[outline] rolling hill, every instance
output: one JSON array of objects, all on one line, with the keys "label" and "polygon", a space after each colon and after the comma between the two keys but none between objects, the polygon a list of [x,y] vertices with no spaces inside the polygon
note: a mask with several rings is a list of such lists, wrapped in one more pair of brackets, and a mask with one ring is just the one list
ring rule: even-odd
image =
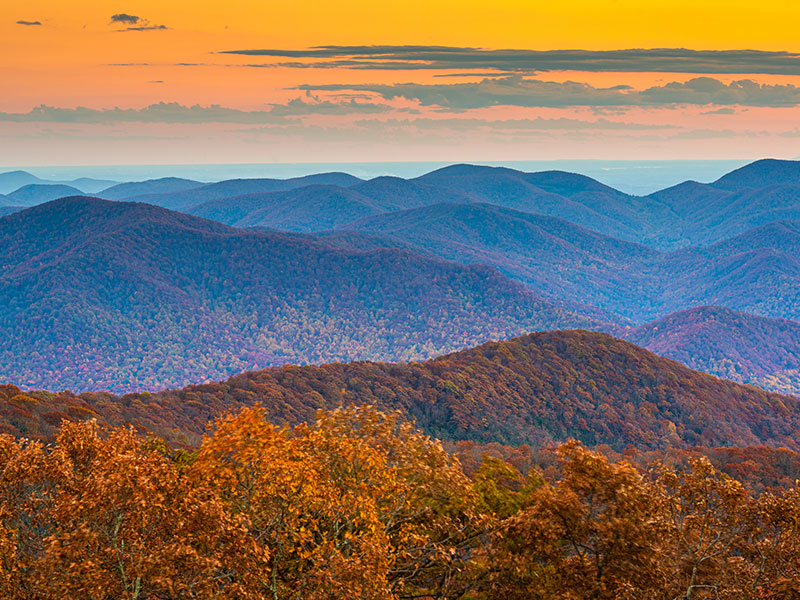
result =
[{"label": "rolling hill", "polygon": [[[425,432],[445,440],[466,440],[540,446],[574,437],[589,445],[606,444],[619,452],[634,445],[639,451],[672,447],[758,445],[799,449],[800,400],[708,376],[605,334],[582,331],[557,331],[531,334],[504,342],[493,342],[424,362],[390,364],[366,362],[299,367],[290,366],[240,374],[225,381],[152,394],[130,394],[119,398],[108,394],[40,394],[6,403],[2,417],[7,427],[28,435],[46,435],[60,416],[84,419],[93,415],[113,424],[129,424],[187,443],[197,443],[210,419],[240,406],[261,403],[272,422],[293,424],[312,419],[318,409],[369,403],[385,410],[397,409],[414,419]],[[20,393],[9,385],[0,390],[7,398]]]},{"label": "rolling hill", "polygon": [[204,186],[202,182],[187,179],[172,177],[165,177],[163,178],[134,182],[128,182],[115,185],[103,190],[96,194],[96,197],[109,200],[118,200],[148,194],[159,194],[180,192]]},{"label": "rolling hill", "polygon": [[25,171],[19,170],[11,171],[0,173],[0,193],[7,194],[27,185],[42,183],[45,183],[37,177]]},{"label": "rolling hill", "polygon": [[175,210],[183,210],[213,200],[248,195],[291,190],[313,185],[332,185],[342,187],[348,187],[362,180],[347,174],[334,172],[317,174],[287,179],[233,179],[205,185],[200,187],[183,191],[160,193],[149,193],[126,198],[127,200],[151,204]]},{"label": "rolling hill", "polygon": [[656,286],[658,282],[653,267],[662,257],[658,252],[641,245],[608,237],[558,218],[531,214],[488,204],[441,204],[405,211],[399,211],[366,218],[347,225],[346,229],[386,236],[413,244],[444,258],[465,264],[481,263],[493,266],[505,274],[530,286],[540,295],[556,300],[579,300],[622,315],[632,314],[631,307],[641,305],[647,301],[643,292]]},{"label": "rolling hill", "polygon": [[800,323],[781,319],[769,319],[714,306],[703,306],[672,314],[656,321],[631,329],[624,334],[625,339],[661,355],[678,361],[692,368],[734,381],[758,385],[773,392],[800,395]]},{"label": "rolling hill", "polygon": [[378,214],[384,211],[370,199],[349,188],[326,185],[312,185],[289,191],[247,195],[210,201],[184,210],[189,214],[218,221],[236,227],[263,227],[298,232],[309,232],[336,228],[366,216]]},{"label": "rolling hill", "polygon": [[468,267],[400,249],[353,250],[341,248],[300,235],[238,229],[149,205],[75,197],[51,202],[2,218],[0,227],[0,333],[6,341],[0,350],[0,380],[34,387],[124,391],[159,388],[223,377],[238,371],[282,363],[364,359],[403,360],[429,357],[447,351],[532,330],[597,325],[592,321],[550,304],[491,268],[479,265]]},{"label": "rolling hill", "polygon": [[481,201],[478,197],[468,192],[463,192],[423,183],[418,180],[408,180],[396,177],[382,176],[350,186],[352,190],[370,198],[385,211],[405,210],[438,204],[443,202],[464,204]]},{"label": "rolling hill", "polygon": [[715,188],[730,190],[741,190],[745,188],[761,188],[777,184],[791,183],[800,184],[800,161],[768,159],[761,159],[743,166],[723,176],[712,184]]},{"label": "rolling hill", "polygon": [[695,182],[686,182],[651,195],[651,197],[668,205],[680,220],[672,225],[680,232],[671,248],[714,244],[752,229],[777,221],[800,220],[800,161],[760,160],[727,174],[712,184],[702,184]]},{"label": "rolling hill", "polygon": [[668,253],[612,238],[556,218],[535,215],[486,204],[444,204],[368,217],[347,225],[342,229],[370,233],[414,245],[447,259],[467,264],[478,262],[493,266],[508,276],[523,282],[537,294],[554,301],[580,301],[598,308],[609,315],[607,320],[628,320],[640,324],[698,305],[717,305],[774,318],[800,319],[800,221],[771,223],[707,247],[695,247]]},{"label": "rolling hill", "polygon": [[664,282],[661,299],[667,313],[698,305],[716,305],[767,317],[800,320],[800,225],[800,221],[788,221],[770,224],[750,230],[738,236],[707,247],[692,248],[668,254],[662,267]]},{"label": "rolling hill", "polygon": [[69,196],[82,195],[82,191],[74,187],[60,184],[30,184],[22,187],[7,195],[7,198],[14,204],[26,206],[30,206]]},{"label": "rolling hill", "polygon": [[419,177],[416,181],[466,193],[484,202],[535,214],[558,217],[604,234],[626,240],[657,245],[661,237],[669,232],[667,225],[675,219],[669,208],[655,198],[630,196],[582,175],[557,171],[527,173],[500,167],[481,167],[469,165],[453,165]]}]

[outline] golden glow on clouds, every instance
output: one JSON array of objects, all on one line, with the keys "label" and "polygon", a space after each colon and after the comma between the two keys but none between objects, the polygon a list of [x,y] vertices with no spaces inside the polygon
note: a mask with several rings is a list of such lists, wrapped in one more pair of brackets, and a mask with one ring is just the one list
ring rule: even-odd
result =
[{"label": "golden glow on clouds", "polygon": [[[170,66],[178,62],[225,64],[247,62],[240,57],[220,56],[212,52],[240,48],[301,48],[324,44],[427,44],[497,48],[559,49],[564,48],[603,49],[663,47],[686,47],[696,49],[723,49],[800,50],[797,24],[800,20],[800,2],[784,0],[747,1],[623,0],[573,2],[485,0],[377,2],[373,0],[313,1],[166,2],[150,0],[116,3],[104,1],[7,0],[0,7],[0,70],[16,85],[1,101],[3,109],[20,109],[43,102],[98,105],[113,98],[117,103],[137,105],[145,98],[160,98],[165,92],[152,86],[168,84],[171,99],[202,102],[226,101],[221,92],[228,89],[233,104],[252,104],[252,97],[292,84],[298,74],[249,70],[224,72]],[[155,25],[166,25],[169,31],[117,32],[110,22],[111,15],[118,12],[137,15]],[[390,81],[398,75],[350,72],[346,81]],[[343,79],[340,71],[306,74],[315,84]],[[113,63],[152,63],[156,66],[138,70],[106,67]],[[16,25],[18,19],[42,21],[42,27]],[[183,99],[171,96],[182,90]]]},{"label": "golden glow on clouds", "polygon": [[[436,72],[327,69],[247,68],[248,63],[288,62],[293,59],[217,54],[221,51],[248,48],[300,49],[322,45],[434,45],[488,48],[612,50],[626,48],[688,48],[698,50],[747,49],[800,52],[800,3],[795,0],[742,1],[738,0],[622,0],[557,2],[552,0],[405,0],[397,3],[368,0],[311,1],[231,0],[227,2],[132,0],[111,3],[106,0],[3,0],[0,4],[0,71],[3,79],[0,112],[25,112],[38,105],[139,108],[161,101],[263,110],[268,104],[286,102],[301,95],[294,87],[301,84],[453,83],[477,78],[435,78]],[[793,124],[799,121],[797,108],[738,110],[735,115],[711,115],[704,107],[688,110],[634,108],[622,110],[488,108],[448,117],[491,119],[510,118],[606,118],[654,125],[680,121],[683,127],[737,129],[741,140],[747,140],[748,131],[763,127],[789,147]],[[625,85],[640,89],[675,81],[683,82],[697,75],[662,73],[592,73],[572,71],[539,74],[544,81],[579,81],[597,87]],[[239,126],[215,127],[202,134],[206,142],[219,134],[241,154],[272,134]],[[70,135],[67,125],[0,124],[0,134],[22,141],[27,131],[36,133],[25,146],[34,149],[37,139],[47,139],[47,126],[63,137]],[[125,25],[110,23],[114,12],[140,16],[142,26],[167,26],[168,30],[120,31]],[[663,143],[667,134],[641,134],[620,153],[634,154]],[[366,159],[375,155],[377,142],[356,137],[348,145]],[[750,77],[762,83],[800,84],[800,76],[759,75]],[[706,152],[710,146],[742,154],[718,135],[696,146]],[[191,140],[191,126],[170,127],[174,139]],[[453,134],[460,144],[492,144],[478,135],[465,136]],[[94,136],[124,135],[130,124],[95,131]],[[428,159],[448,145],[442,132],[438,142],[430,142]],[[419,118],[437,119],[443,116],[435,110],[417,107]],[[92,127],[74,126],[75,140],[86,140]],[[520,134],[513,149],[530,147],[532,136]],[[320,144],[322,139],[300,132],[296,141]],[[415,108],[414,101],[388,101],[397,109]],[[399,112],[383,118],[413,121],[413,114]],[[726,83],[748,76],[720,74],[716,78]],[[303,123],[322,127],[326,120],[310,116]],[[397,133],[396,139],[413,145],[414,136]],[[17,20],[42,21],[42,26],[17,25]],[[572,139],[577,148],[590,134],[582,133]],[[338,118],[338,122],[357,122],[359,115]],[[397,148],[396,155],[418,156]],[[741,148],[749,150],[757,145],[742,142]],[[566,140],[563,152],[575,152]],[[146,135],[159,139],[152,126]],[[341,131],[331,138],[341,144]]]}]

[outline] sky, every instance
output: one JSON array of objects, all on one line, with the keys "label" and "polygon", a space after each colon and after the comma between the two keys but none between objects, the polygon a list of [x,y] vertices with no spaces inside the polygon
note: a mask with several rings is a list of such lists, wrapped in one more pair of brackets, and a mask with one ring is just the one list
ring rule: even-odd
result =
[{"label": "sky", "polygon": [[800,158],[800,4],[794,0],[662,1],[406,0],[402,2],[274,0],[216,2],[4,0],[0,6],[0,166],[43,165],[416,161],[462,162],[579,159],[630,160]]}]

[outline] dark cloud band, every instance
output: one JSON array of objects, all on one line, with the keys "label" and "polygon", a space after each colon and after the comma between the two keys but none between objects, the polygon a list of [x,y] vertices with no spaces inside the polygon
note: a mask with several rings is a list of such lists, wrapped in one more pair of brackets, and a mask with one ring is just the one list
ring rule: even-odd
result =
[{"label": "dark cloud band", "polygon": [[321,46],[303,50],[257,49],[226,50],[223,54],[299,59],[313,62],[295,62],[291,66],[315,68],[329,67],[383,70],[477,69],[507,72],[529,72],[563,70],[598,72],[659,72],[713,74],[771,74],[800,75],[800,54],[791,52],[743,50],[704,51],[684,49],[627,49],[604,51],[578,50],[563,50],[541,51],[521,49],[487,49],[463,47],[428,46]]},{"label": "dark cloud band", "polygon": [[42,26],[42,23],[39,21],[18,20],[15,24],[26,26]]}]

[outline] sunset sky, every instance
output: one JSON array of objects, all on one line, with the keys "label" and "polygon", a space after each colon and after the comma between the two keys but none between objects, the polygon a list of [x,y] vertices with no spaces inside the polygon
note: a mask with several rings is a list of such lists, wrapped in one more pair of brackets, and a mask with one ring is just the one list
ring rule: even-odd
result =
[{"label": "sunset sky", "polygon": [[348,0],[337,2],[130,2],[7,0],[0,5],[0,139],[0,165],[398,161],[403,160],[458,161],[588,158],[626,159],[799,157],[800,153],[800,2],[785,0],[741,1],[663,1],[549,2],[493,0],[375,2]]}]

